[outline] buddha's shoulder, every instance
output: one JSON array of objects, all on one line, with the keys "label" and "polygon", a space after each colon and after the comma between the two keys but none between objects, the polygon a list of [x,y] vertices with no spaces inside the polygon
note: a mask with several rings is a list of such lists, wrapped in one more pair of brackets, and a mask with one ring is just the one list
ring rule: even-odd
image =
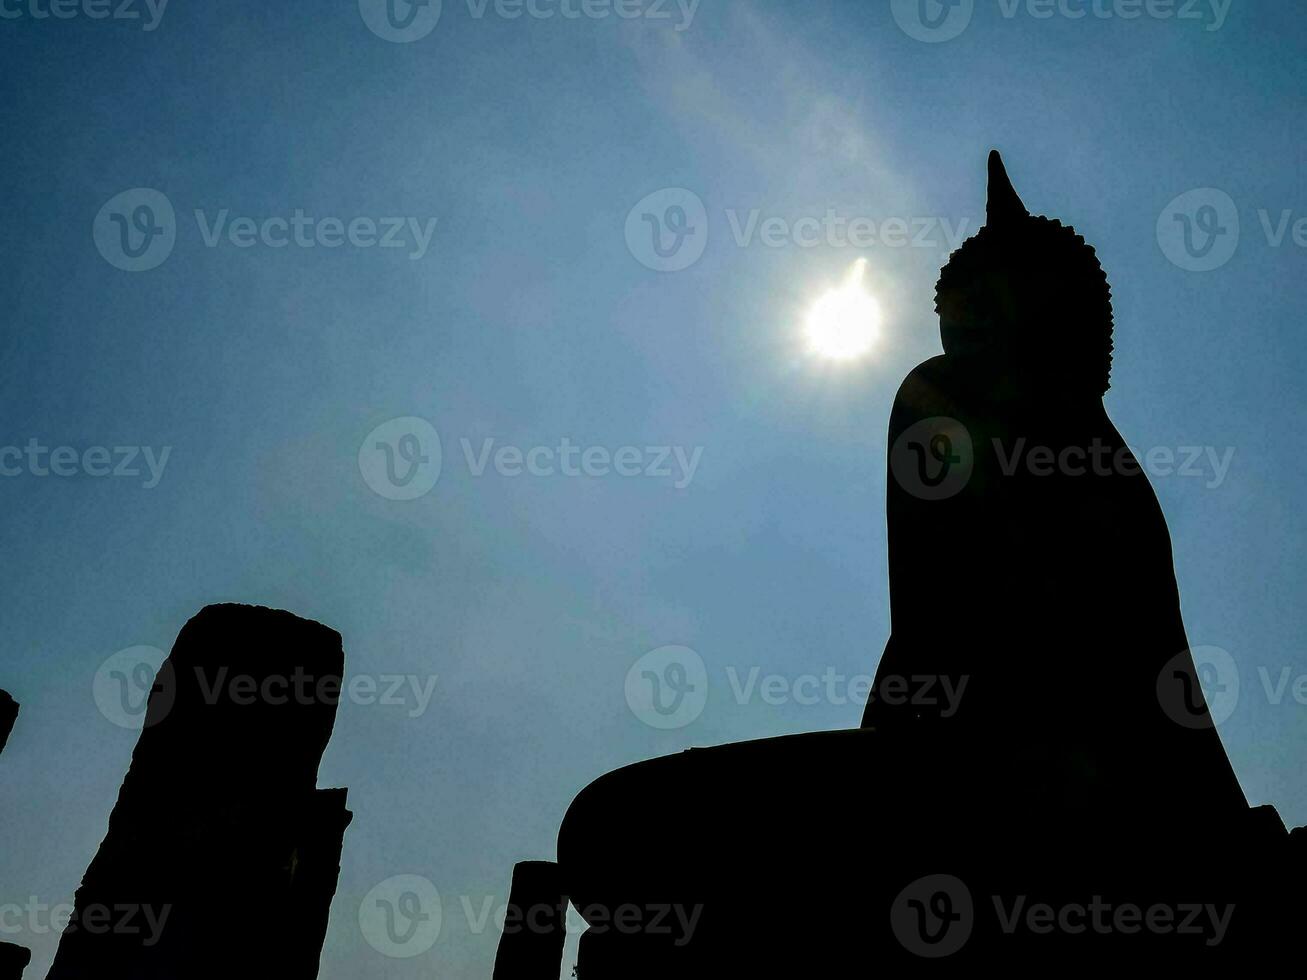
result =
[{"label": "buddha's shoulder", "polygon": [[969,372],[957,360],[941,354],[923,361],[910,371],[901,383],[895,396],[894,413],[921,418],[944,414],[957,414],[976,398],[969,382]]}]

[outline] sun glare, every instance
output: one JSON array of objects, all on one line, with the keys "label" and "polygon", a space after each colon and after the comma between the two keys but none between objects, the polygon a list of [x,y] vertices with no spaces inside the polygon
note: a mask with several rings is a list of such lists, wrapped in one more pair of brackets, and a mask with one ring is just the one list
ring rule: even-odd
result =
[{"label": "sun glare", "polygon": [[806,319],[806,335],[810,348],[814,353],[833,360],[851,360],[866,354],[874,345],[880,334],[881,314],[879,304],[863,285],[868,261],[861,257],[852,266],[844,283],[821,296],[812,307]]}]

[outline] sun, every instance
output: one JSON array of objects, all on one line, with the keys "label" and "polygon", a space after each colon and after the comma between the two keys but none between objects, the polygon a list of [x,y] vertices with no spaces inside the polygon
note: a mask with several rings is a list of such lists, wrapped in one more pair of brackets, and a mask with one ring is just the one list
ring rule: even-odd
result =
[{"label": "sun", "polygon": [[881,309],[875,298],[867,291],[863,283],[867,267],[866,258],[859,258],[852,266],[843,284],[819,297],[806,317],[805,332],[811,351],[825,358],[846,361],[863,356],[873,348],[880,335]]}]

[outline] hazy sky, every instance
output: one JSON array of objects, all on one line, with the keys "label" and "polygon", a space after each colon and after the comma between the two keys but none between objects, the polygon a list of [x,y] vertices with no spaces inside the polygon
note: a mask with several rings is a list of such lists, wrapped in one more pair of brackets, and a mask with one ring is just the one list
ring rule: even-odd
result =
[{"label": "hazy sky", "polygon": [[[348,786],[353,811],[322,977],[488,977],[498,934],[476,920],[503,902],[514,861],[552,857],[557,826],[573,794],[612,767],[698,745],[858,724],[850,679],[873,671],[888,632],[883,501],[887,411],[900,378],[939,348],[932,285],[957,231],[973,232],[983,211],[985,152],[999,146],[1029,208],[1071,223],[1096,246],[1114,287],[1117,351],[1109,412],[1143,454],[1171,525],[1190,641],[1229,652],[1239,688],[1221,732],[1250,801],[1276,803],[1289,825],[1307,823],[1304,612],[1307,348],[1301,328],[1307,251],[1303,68],[1307,8],[1280,0],[964,2],[936,29],[937,4],[820,0],[786,3],[539,0],[527,8],[446,0],[441,11],[352,1],[134,4],[130,20],[91,0],[47,18],[49,0],[0,0],[0,120],[11,201],[0,224],[3,388],[0,607],[6,637],[0,681],[24,706],[0,769],[0,937],[34,947],[41,977],[58,941],[39,905],[67,903],[101,836],[136,737],[105,688],[119,650],[169,646],[185,620],[210,601],[248,601],[283,607],[341,630],[351,676],[404,682],[395,698],[356,696],[342,705],[320,784]],[[817,360],[802,345],[803,312],[861,256],[884,311],[883,337],[871,356],[845,365]],[[424,877],[441,895],[441,932],[391,955],[358,912],[400,874]],[[644,654],[684,646],[701,658],[708,696],[665,718],[628,696],[627,674]],[[247,927],[275,930],[279,912],[251,896]],[[643,662],[660,676],[698,661],[676,650]],[[1086,662],[1110,723],[1114,678]],[[865,842],[831,842],[830,860]]]}]

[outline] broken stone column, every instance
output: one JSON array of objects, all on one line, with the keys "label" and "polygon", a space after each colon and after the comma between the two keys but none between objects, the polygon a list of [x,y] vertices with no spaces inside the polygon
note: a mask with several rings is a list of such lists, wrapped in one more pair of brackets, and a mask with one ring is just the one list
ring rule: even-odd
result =
[{"label": "broken stone column", "polygon": [[0,943],[0,980],[21,980],[23,973],[31,958],[30,951],[20,946],[6,943]]},{"label": "broken stone column", "polygon": [[3,752],[19,713],[19,705],[8,692],[0,690],[0,752]]},{"label": "broken stone column", "polygon": [[518,863],[514,869],[509,901],[493,974],[494,980],[554,980],[559,976],[566,934],[566,905],[559,866],[553,862],[530,861]]},{"label": "broken stone column", "polygon": [[345,789],[317,790],[317,768],[332,731],[342,681],[343,655],[340,636],[329,627],[261,606],[208,606],[184,626],[151,691],[143,727],[104,840],[86,872],[48,980],[119,976],[142,980],[229,978],[244,975],[310,980],[316,977],[331,899],[336,888],[344,832],[350,820]]},{"label": "broken stone column", "polygon": [[[7,943],[0,943],[0,980],[21,980],[23,972],[30,961],[31,955],[30,951],[23,947]],[[20,705],[6,691],[0,690],[0,753],[4,749],[17,717]]]}]

